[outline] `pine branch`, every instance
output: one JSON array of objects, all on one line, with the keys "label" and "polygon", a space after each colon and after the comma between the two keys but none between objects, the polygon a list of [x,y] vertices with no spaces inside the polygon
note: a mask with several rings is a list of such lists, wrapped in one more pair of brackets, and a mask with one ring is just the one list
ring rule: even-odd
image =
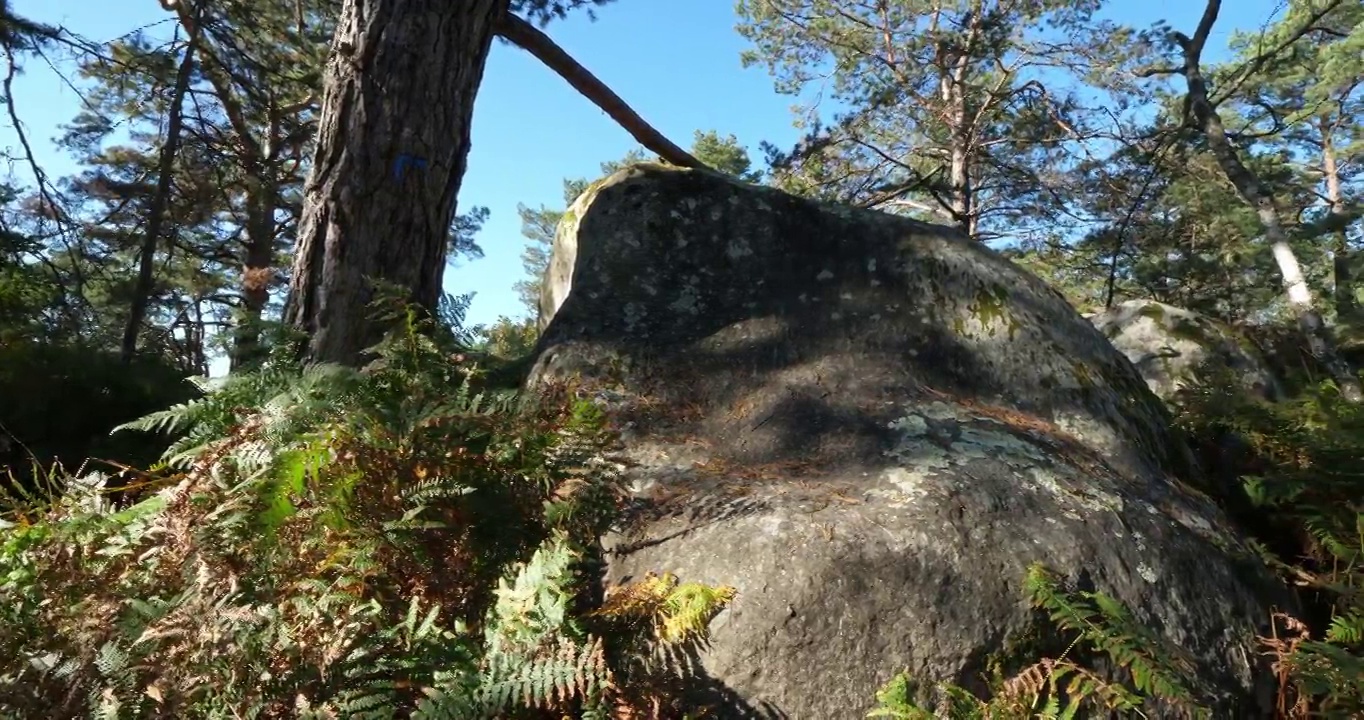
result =
[{"label": "pine branch", "polygon": [[605,112],[642,145],[673,165],[697,169],[708,169],[705,164],[669,140],[641,117],[622,99],[554,42],[547,35],[515,15],[507,13],[498,31],[499,35],[532,55],[558,74],[583,95]]}]

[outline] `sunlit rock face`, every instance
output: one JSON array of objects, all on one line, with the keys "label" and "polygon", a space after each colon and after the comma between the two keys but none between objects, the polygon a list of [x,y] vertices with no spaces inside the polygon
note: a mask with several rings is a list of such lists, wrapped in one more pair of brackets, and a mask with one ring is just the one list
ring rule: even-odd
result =
[{"label": "sunlit rock face", "polygon": [[558,234],[542,300],[544,331],[530,385],[572,379],[610,408],[634,461],[635,509],[627,526],[608,539],[610,584],[669,570],[685,580],[734,586],[740,595],[712,625],[712,643],[698,658],[697,703],[711,702],[713,717],[861,718],[880,685],[905,668],[922,681],[950,680],[978,689],[981,674],[1039,622],[1024,599],[1020,580],[1034,561],[1124,602],[1195,668],[1207,700],[1228,717],[1254,717],[1270,705],[1273,687],[1254,686],[1251,664],[1263,661],[1254,638],[1283,591],[1207,500],[1182,488],[1192,472],[1187,449],[1171,435],[1165,408],[1127,358],[1055,292],[999,255],[946,229],[884,214],[815,203],[708,173],[647,165],[627,168],[594,185],[570,210]]},{"label": "sunlit rock face", "polygon": [[1282,394],[1277,380],[1252,344],[1234,329],[1190,310],[1150,300],[1129,300],[1095,315],[1090,320],[1136,367],[1153,392],[1163,399],[1172,401],[1180,390],[1201,379],[1209,372],[1228,371],[1251,394],[1265,400],[1278,400]]}]

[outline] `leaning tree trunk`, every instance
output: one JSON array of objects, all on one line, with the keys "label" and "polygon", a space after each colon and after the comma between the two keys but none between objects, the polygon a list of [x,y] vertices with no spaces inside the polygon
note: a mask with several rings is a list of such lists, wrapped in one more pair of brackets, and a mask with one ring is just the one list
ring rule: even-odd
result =
[{"label": "leaning tree trunk", "polygon": [[1356,402],[1364,400],[1364,391],[1356,374],[1335,349],[1333,338],[1314,302],[1312,294],[1284,229],[1279,210],[1273,198],[1264,188],[1250,169],[1246,167],[1228,140],[1220,118],[1214,109],[1200,119],[1209,146],[1222,169],[1243,199],[1254,208],[1272,248],[1272,253],[1278,266],[1287,299],[1294,312],[1312,355],[1322,362],[1347,398]]},{"label": "leaning tree trunk", "polygon": [[1329,210],[1333,222],[1332,233],[1335,239],[1333,251],[1334,299],[1338,321],[1344,322],[1352,318],[1356,310],[1355,286],[1352,274],[1352,254],[1348,237],[1349,221],[1346,215],[1346,207],[1341,185],[1341,177],[1332,136],[1333,126],[1323,120],[1319,125],[1322,136],[1322,168],[1326,185]]},{"label": "leaning tree trunk", "polygon": [[369,308],[376,280],[405,289],[414,303],[434,311],[439,299],[450,229],[469,148],[472,111],[494,34],[508,7],[510,0],[344,0],[324,79],[324,91],[312,172],[307,181],[285,320],[311,336],[304,357],[309,362],[359,363],[362,351],[380,338],[384,329],[373,322]]},{"label": "leaning tree trunk", "polygon": [[1201,54],[1220,9],[1221,0],[1209,0],[1193,38],[1176,33],[1175,37],[1182,49],[1184,62],[1178,72],[1184,76],[1187,84],[1186,107],[1197,128],[1202,134],[1220,168],[1245,202],[1255,209],[1280,271],[1285,293],[1312,355],[1325,366],[1345,397],[1354,402],[1364,401],[1364,390],[1356,373],[1336,350],[1333,338],[1316,307],[1295,254],[1288,240],[1275,199],[1251,169],[1244,164],[1228,136],[1219,112],[1209,96],[1208,84],[1201,67]]}]

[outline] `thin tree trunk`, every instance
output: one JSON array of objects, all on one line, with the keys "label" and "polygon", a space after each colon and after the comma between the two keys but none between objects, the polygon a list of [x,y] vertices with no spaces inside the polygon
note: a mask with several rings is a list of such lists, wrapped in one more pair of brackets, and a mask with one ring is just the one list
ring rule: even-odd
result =
[{"label": "thin tree trunk", "polygon": [[[263,144],[244,142],[243,165],[247,178],[245,194],[247,242],[244,251],[241,282],[242,302],[238,319],[233,331],[233,346],[230,359],[232,370],[247,368],[262,359],[263,349],[260,342],[262,318],[269,299],[270,288],[275,276],[275,243],[277,227],[275,217],[279,196],[278,159],[281,111],[272,102],[268,109]],[[243,119],[237,134],[249,136],[250,130]]]},{"label": "thin tree trunk", "polygon": [[140,250],[139,271],[121,344],[121,357],[124,362],[130,361],[136,354],[138,337],[149,305],[154,279],[153,275],[155,254],[159,243],[172,185],[174,165],[181,135],[183,102],[191,81],[198,35],[192,32],[189,36],[182,61],[179,67],[168,113],[166,140],[160,152],[157,186],[148,213],[145,237]]},{"label": "thin tree trunk", "polygon": [[1255,211],[1271,244],[1289,304],[1293,308],[1311,353],[1326,366],[1345,397],[1354,402],[1364,400],[1359,378],[1337,353],[1331,336],[1314,304],[1311,292],[1306,283],[1297,259],[1289,243],[1274,199],[1251,170],[1242,161],[1227,135],[1220,115],[1209,99],[1207,84],[1201,69],[1201,52],[1220,8],[1220,0],[1209,0],[1194,38],[1176,34],[1183,50],[1184,62],[1181,72],[1187,81],[1187,107],[1198,128],[1208,141],[1209,147],[1220,168],[1240,195]]},{"label": "thin tree trunk", "polygon": [[950,136],[947,205],[954,224],[968,236],[975,237],[974,208],[970,174],[969,135],[965,126],[967,121],[966,104],[963,89],[957,78],[962,68],[954,66],[950,72],[940,69],[939,86],[939,96],[947,108]]},{"label": "thin tree trunk", "polygon": [[1348,240],[1348,224],[1337,159],[1331,133],[1333,128],[1324,119],[1321,123],[1322,143],[1322,165],[1325,179],[1330,212],[1336,221],[1334,225],[1333,272],[1335,309],[1338,319],[1345,320],[1354,314],[1356,308],[1355,287],[1352,275],[1351,260],[1352,253]]},{"label": "thin tree trunk", "polygon": [[[260,323],[269,298],[269,288],[275,276],[274,249],[276,226],[274,217],[279,201],[279,187],[277,150],[280,142],[280,119],[282,115],[299,113],[310,104],[310,100],[283,108],[271,104],[263,138],[258,138],[250,121],[245,97],[237,92],[232,78],[210,45],[199,44],[201,64],[236,138],[236,152],[247,179],[245,197],[246,214],[245,231],[247,242],[242,255],[242,302],[237,322],[232,330],[233,344],[230,353],[230,367],[235,370],[249,365],[260,357]],[[190,33],[198,33],[200,20],[182,0],[162,0],[163,7],[176,13],[182,26]]]},{"label": "thin tree trunk", "polygon": [[324,77],[324,94],[311,175],[307,183],[285,321],[311,335],[303,357],[308,362],[360,363],[362,351],[380,339],[384,329],[373,321],[370,306],[377,280],[403,288],[412,302],[434,312],[439,300],[449,234],[469,149],[472,112],[492,40],[510,0],[345,0]]},{"label": "thin tree trunk", "polygon": [[950,156],[951,163],[949,176],[951,209],[958,225],[965,234],[973,238],[977,237],[977,215],[975,211],[970,172],[969,137],[963,126],[966,120],[965,100],[959,87],[953,100],[952,121],[952,146]]},{"label": "thin tree trunk", "polygon": [[194,302],[194,318],[192,327],[194,340],[193,346],[194,354],[193,353],[195,371],[197,375],[207,376],[209,371],[207,358],[204,350],[205,326],[203,312],[203,298],[196,298]]},{"label": "thin tree trunk", "polygon": [[979,214],[976,207],[973,180],[971,175],[974,135],[968,110],[965,78],[969,68],[970,58],[981,30],[983,20],[981,3],[977,0],[966,15],[970,24],[963,48],[939,48],[939,88],[941,98],[947,108],[950,137],[949,204],[957,225],[968,237],[977,238]]},{"label": "thin tree trunk", "polygon": [[247,238],[242,267],[242,303],[238,320],[233,330],[233,347],[231,355],[231,370],[236,370],[248,367],[260,359],[262,348],[260,344],[260,324],[269,299],[270,286],[275,276],[274,266],[275,216],[275,184],[268,178],[253,178],[248,181],[246,194]]}]

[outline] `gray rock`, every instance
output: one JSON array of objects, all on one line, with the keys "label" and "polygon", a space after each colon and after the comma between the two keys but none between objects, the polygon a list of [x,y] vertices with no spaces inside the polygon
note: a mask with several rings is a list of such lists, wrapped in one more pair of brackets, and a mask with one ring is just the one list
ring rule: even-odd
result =
[{"label": "gray rock", "polygon": [[1282,394],[1278,381],[1268,366],[1246,339],[1230,327],[1193,311],[1150,300],[1128,300],[1093,316],[1090,320],[1137,368],[1153,392],[1167,401],[1211,368],[1230,370],[1249,393],[1266,400],[1279,400]]},{"label": "gray rock", "polygon": [[735,586],[739,597],[714,621],[711,645],[697,658],[721,717],[854,718],[866,713],[879,686],[906,667],[923,680],[951,680],[976,688],[987,664],[1038,626],[1020,587],[1027,565],[1040,561],[1077,582],[1113,595],[1184,652],[1225,717],[1255,717],[1271,701],[1273,682],[1251,668],[1262,661],[1254,636],[1285,596],[1213,506],[1181,482],[1193,472],[1187,449],[1170,434],[1167,412],[1127,359],[1055,292],[1005,259],[947,229],[882,214],[814,203],[707,173],[646,165],[628,168],[593,186],[568,213],[557,238],[542,305],[546,327],[529,383],[579,380],[629,428],[637,507],[628,526],[609,539],[608,583],[671,570],[685,580]]}]

